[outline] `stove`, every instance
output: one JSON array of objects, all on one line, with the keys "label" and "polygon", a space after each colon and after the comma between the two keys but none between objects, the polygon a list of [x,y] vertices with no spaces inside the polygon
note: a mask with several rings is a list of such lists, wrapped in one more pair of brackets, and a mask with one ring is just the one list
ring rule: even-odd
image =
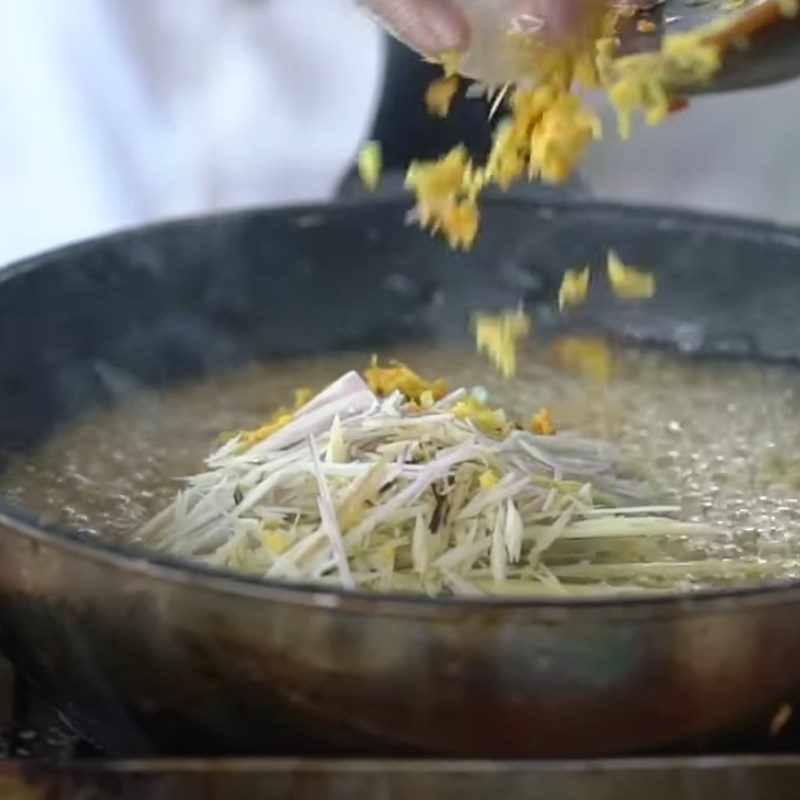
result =
[{"label": "stove", "polygon": [[216,800],[258,797],[319,800],[427,800],[540,797],[549,800],[670,800],[681,798],[701,800],[798,800],[800,796],[800,722],[789,702],[742,729],[714,739],[689,742],[660,752],[615,759],[515,762],[396,760],[362,757],[334,758],[322,752],[317,758],[270,755],[260,758],[215,758],[203,753],[194,758],[125,758],[125,754],[108,755],[102,743],[83,740],[69,720],[17,675],[9,663],[0,660],[0,796],[25,800],[164,798]]}]

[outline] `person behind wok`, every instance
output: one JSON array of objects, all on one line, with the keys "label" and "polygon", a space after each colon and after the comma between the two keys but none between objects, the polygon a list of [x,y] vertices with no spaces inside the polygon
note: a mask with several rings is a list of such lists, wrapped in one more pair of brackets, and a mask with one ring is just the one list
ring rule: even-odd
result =
[{"label": "person behind wok", "polygon": [[[460,99],[447,121],[428,118],[421,96],[439,69],[418,56],[468,48],[470,33],[467,20],[451,0],[143,0],[28,0],[6,4],[0,58],[0,220],[0,264],[57,244],[155,220],[246,206],[304,202],[335,197],[366,137],[383,141],[387,170],[401,175],[411,158],[434,158],[462,140],[477,157],[486,152],[492,134],[485,102]],[[793,156],[800,113],[800,86],[795,82],[771,89],[698,100],[688,112],[623,144],[612,135],[593,146],[582,174],[583,186],[598,196],[723,210],[800,222],[800,160]],[[512,11],[537,17],[551,36],[563,35],[574,22],[580,0],[503,0]],[[389,41],[368,16],[372,14],[404,44]]]}]

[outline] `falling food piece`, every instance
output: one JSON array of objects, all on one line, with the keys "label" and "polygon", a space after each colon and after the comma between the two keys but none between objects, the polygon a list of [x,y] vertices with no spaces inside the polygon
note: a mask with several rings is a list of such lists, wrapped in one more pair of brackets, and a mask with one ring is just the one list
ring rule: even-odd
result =
[{"label": "falling food piece", "polygon": [[558,302],[560,311],[563,311],[568,308],[578,306],[584,303],[588,295],[590,276],[590,271],[588,266],[582,269],[570,269],[565,271],[559,291]]},{"label": "falling food piece", "polygon": [[540,178],[547,183],[558,184],[568,181],[579,163],[583,160],[590,142],[603,136],[599,118],[585,106],[582,99],[577,95],[556,93],[554,99],[542,111],[538,120],[531,120],[527,141],[527,153],[521,139],[516,146],[523,146],[523,151],[527,156],[527,179]]},{"label": "falling food piece", "polygon": [[359,172],[361,180],[365,187],[371,191],[375,190],[379,184],[382,172],[382,151],[380,143],[373,141],[369,141],[362,148],[359,154],[358,163]]},{"label": "falling food piece", "polygon": [[543,408],[533,416],[531,423],[531,429],[533,433],[546,436],[551,436],[556,434],[556,429],[552,419],[551,413],[548,408]]},{"label": "falling food piece", "polygon": [[418,202],[415,211],[416,218],[420,225],[434,233],[443,231],[452,247],[471,247],[478,230],[480,219],[477,203],[477,197],[485,182],[485,173],[475,169],[464,147],[459,146],[450,151],[445,157],[435,162],[412,162],[407,172],[405,186],[416,193]]},{"label": "falling food piece", "polygon": [[552,349],[555,362],[567,371],[601,385],[607,385],[615,375],[615,365],[611,351],[604,339],[587,337],[575,337],[563,337],[555,342]]},{"label": "falling food piece", "polygon": [[458,76],[460,72],[463,55],[461,52],[453,50],[444,52],[438,58],[428,59],[432,63],[437,63],[441,65],[444,71],[446,77]]},{"label": "falling food piece", "polygon": [[446,381],[439,379],[430,381],[421,377],[407,366],[399,362],[391,362],[390,367],[382,367],[378,365],[377,358],[373,358],[372,365],[364,371],[364,376],[370,389],[380,397],[386,397],[399,390],[406,398],[423,408],[423,399],[430,395],[434,400],[438,400],[445,396],[447,390]]},{"label": "falling food piece", "polygon": [[608,278],[614,293],[617,297],[624,299],[648,299],[654,297],[656,290],[656,283],[655,276],[651,273],[641,271],[625,264],[613,251],[608,251],[607,272]]},{"label": "falling food piece", "polygon": [[425,97],[425,101],[428,112],[433,116],[444,118],[448,115],[454,98],[459,88],[459,78],[456,74],[451,76],[440,78],[431,83],[426,92]]},{"label": "falling food piece", "polygon": [[474,200],[465,199],[455,205],[444,208],[440,218],[441,222],[450,246],[454,249],[471,249],[478,232],[480,219],[477,205]]},{"label": "falling food piece", "polygon": [[[451,248],[471,248],[480,227],[479,196],[490,184],[506,191],[514,181],[524,178],[558,184],[571,178],[592,140],[602,138],[601,121],[583,101],[582,90],[603,88],[616,112],[620,134],[625,140],[630,136],[634,113],[642,112],[648,125],[658,125],[686,104],[672,98],[683,87],[706,84],[720,68],[726,44],[725,37],[738,30],[736,19],[723,27],[713,24],[688,32],[672,33],[664,37],[657,52],[620,56],[619,22],[637,14],[636,4],[626,3],[607,10],[604,3],[595,3],[596,12],[589,13],[580,35],[565,45],[537,35],[537,26],[516,27],[505,37],[510,56],[516,60],[519,80],[496,91],[491,116],[503,105],[510,111],[497,127],[487,163],[475,164],[459,146],[436,161],[411,164],[405,186],[417,195],[413,218],[433,233],[443,233]],[[429,61],[442,65],[445,75],[429,88],[425,99],[431,114],[446,116],[456,89],[462,55],[452,51]],[[442,173],[441,166],[450,177],[451,190],[443,194],[435,190]],[[640,19],[635,26],[640,33],[655,33],[658,27],[649,19]],[[796,10],[798,0],[781,0],[789,8]]]},{"label": "falling food piece", "polygon": [[534,88],[515,88],[510,97],[510,115],[498,125],[488,161],[484,166],[477,166],[469,157],[464,146],[457,146],[437,161],[411,163],[406,178],[406,188],[416,194],[415,216],[420,225],[434,233],[442,231],[452,248],[471,248],[479,230],[480,216],[477,201],[484,189],[492,184],[506,190],[515,180],[524,177],[557,184],[568,180],[583,157],[591,140],[601,138],[602,129],[600,120],[569,87],[579,72],[583,85],[596,86],[597,74],[592,61],[580,53],[566,57],[556,49],[546,48],[532,55],[543,77],[542,83]]},{"label": "falling food piece", "polygon": [[476,315],[475,324],[477,348],[480,353],[486,353],[505,378],[513,377],[517,370],[517,350],[519,341],[531,332],[532,326],[530,319],[522,310],[504,312],[498,315]]}]

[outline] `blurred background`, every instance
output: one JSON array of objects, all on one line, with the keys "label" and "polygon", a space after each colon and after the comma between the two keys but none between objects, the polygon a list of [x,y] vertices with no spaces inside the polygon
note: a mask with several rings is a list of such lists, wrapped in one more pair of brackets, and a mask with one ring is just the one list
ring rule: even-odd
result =
[{"label": "blurred background", "polygon": [[[426,120],[421,95],[432,69],[388,40],[349,0],[2,0],[3,20],[0,61],[0,264],[66,242],[149,221],[243,206],[300,202],[330,197],[351,168],[360,144],[367,135],[385,139],[389,166],[400,170],[412,155],[434,155],[462,138],[477,152],[485,147],[489,133],[482,104],[461,102],[452,121]],[[800,224],[800,81],[771,89],[694,101],[691,108],[657,129],[640,131],[633,141],[621,144],[608,114],[606,141],[594,146],[580,178],[583,188],[600,197],[705,209]]]}]

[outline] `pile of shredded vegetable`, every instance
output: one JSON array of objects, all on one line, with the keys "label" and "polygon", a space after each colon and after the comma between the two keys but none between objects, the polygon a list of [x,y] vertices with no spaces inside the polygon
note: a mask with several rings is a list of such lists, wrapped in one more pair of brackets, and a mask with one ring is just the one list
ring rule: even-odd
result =
[{"label": "pile of shredded vegetable", "polygon": [[[696,545],[720,533],[711,527],[677,521],[678,507],[653,504],[644,485],[626,476],[610,446],[558,429],[548,409],[536,409],[527,428],[517,424],[501,409],[492,407],[483,389],[447,391],[442,381],[427,381],[401,363],[383,367],[374,362],[365,377],[349,372],[294,412],[281,412],[279,426],[234,435],[207,459],[206,471],[189,479],[176,500],[141,530],[142,541],[166,552],[270,578],[369,590],[461,595],[503,594],[563,595],[640,589],[654,575],[661,575],[660,587],[678,586],[683,576],[673,557],[659,573],[659,547],[684,542]],[[714,564],[703,562],[705,572],[713,572]]]}]

